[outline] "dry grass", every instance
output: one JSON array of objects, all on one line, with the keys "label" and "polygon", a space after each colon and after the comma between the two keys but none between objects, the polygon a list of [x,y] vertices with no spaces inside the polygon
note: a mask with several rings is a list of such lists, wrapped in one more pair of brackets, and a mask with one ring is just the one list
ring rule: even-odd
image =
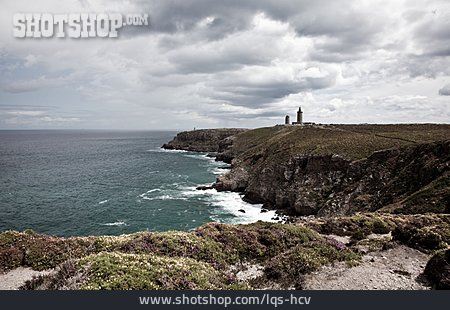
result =
[{"label": "dry grass", "polygon": [[279,126],[255,129],[239,134],[233,145],[234,151],[240,158],[244,159],[256,156],[270,156],[281,160],[297,155],[318,155],[337,154],[351,160],[356,160],[365,158],[376,151],[420,143],[426,143],[450,138],[450,125],[416,124],[399,124],[397,125],[344,125],[302,126]]}]

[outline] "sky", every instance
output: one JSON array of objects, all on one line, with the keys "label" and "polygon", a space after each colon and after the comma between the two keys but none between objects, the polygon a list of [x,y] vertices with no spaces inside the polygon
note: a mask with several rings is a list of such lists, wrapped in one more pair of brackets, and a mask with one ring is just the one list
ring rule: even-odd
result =
[{"label": "sky", "polygon": [[[164,0],[130,1],[93,0],[45,1],[2,0],[0,14],[0,129],[181,129],[227,127],[260,127],[283,123],[288,113],[293,121],[298,106],[302,106],[304,121],[320,123],[450,123],[450,0],[407,1],[295,0],[190,0],[170,1]],[[13,17],[14,13],[42,13],[59,14],[82,13],[136,13],[149,15],[149,26],[127,26],[120,29],[118,38],[17,38],[13,36]]]}]

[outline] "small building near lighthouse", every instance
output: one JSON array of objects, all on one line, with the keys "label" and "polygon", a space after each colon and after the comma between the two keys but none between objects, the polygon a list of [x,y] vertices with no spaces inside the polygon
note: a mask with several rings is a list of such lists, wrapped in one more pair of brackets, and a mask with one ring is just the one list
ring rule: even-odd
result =
[{"label": "small building near lighthouse", "polygon": [[290,125],[290,117],[291,116],[287,115],[285,117],[285,125]]}]

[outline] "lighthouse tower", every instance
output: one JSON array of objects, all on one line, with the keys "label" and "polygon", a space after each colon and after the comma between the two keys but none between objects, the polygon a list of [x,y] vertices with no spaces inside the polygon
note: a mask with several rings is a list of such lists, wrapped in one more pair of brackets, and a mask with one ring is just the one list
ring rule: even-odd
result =
[{"label": "lighthouse tower", "polygon": [[297,120],[295,124],[300,125],[304,124],[303,123],[303,113],[301,109],[301,108],[300,106],[297,112]]}]

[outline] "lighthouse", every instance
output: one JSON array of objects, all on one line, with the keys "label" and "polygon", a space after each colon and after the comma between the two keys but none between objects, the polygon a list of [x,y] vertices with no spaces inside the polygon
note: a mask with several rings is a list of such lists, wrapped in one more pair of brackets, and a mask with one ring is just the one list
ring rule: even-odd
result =
[{"label": "lighthouse", "polygon": [[303,125],[303,113],[301,109],[301,108],[300,106],[297,112],[297,120],[291,124],[295,125]]},{"label": "lighthouse", "polygon": [[303,123],[303,113],[301,109],[301,108],[300,106],[297,112],[297,120],[296,124],[298,125],[302,125]]}]

